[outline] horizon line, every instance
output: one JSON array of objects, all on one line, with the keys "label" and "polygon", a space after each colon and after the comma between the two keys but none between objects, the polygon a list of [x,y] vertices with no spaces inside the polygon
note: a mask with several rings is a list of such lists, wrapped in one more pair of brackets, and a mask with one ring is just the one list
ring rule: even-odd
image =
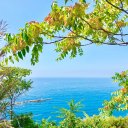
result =
[{"label": "horizon line", "polygon": [[76,77],[78,76],[72,76],[68,77],[64,76],[66,77],[62,76],[62,77],[57,76],[59,77],[54,76],[56,77],[52,76],[44,76],[46,77],[42,76],[36,76],[38,77],[30,76],[31,77],[28,76],[27,78],[113,78],[109,76],[102,77],[104,76],[100,77],[94,77],[96,76],[92,77],[78,77],[80,76]]}]

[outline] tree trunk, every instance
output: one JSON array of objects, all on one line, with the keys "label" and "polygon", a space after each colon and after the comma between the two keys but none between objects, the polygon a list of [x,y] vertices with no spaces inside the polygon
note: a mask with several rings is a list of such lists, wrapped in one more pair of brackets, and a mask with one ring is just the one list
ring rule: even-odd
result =
[{"label": "tree trunk", "polygon": [[13,115],[13,98],[9,99],[11,100],[10,103],[10,118],[12,121]]}]

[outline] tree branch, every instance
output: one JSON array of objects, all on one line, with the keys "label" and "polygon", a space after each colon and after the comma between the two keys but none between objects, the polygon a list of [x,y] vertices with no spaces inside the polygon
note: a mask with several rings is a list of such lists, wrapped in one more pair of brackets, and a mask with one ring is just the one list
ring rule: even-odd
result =
[{"label": "tree branch", "polygon": [[1,20],[0,23],[0,40],[5,34],[7,25],[5,21]]},{"label": "tree branch", "polygon": [[99,29],[92,27],[92,25],[90,23],[81,17],[80,16],[81,20],[83,20],[87,25],[88,23],[88,26],[94,30],[101,31],[102,31],[108,34],[109,35],[116,35],[120,36],[118,35],[123,36],[128,36],[128,34],[126,33],[122,34],[124,33],[114,33],[104,29],[105,28],[97,28]]},{"label": "tree branch", "polygon": [[[60,38],[62,39],[51,42],[43,42],[43,44],[54,44],[58,42],[60,42],[65,39],[68,38],[83,38],[83,39],[88,41],[92,43],[82,44],[79,46],[87,46],[93,44],[97,44],[95,43],[99,44],[97,43],[108,45],[114,45],[123,46],[127,46],[128,44],[128,42],[122,42],[118,39],[114,38],[119,41],[120,41],[120,43],[114,42],[113,43],[107,42],[102,42],[90,39],[81,35],[78,35],[74,36],[68,36],[70,37],[66,36],[68,37],[64,36],[52,36],[56,38]],[[72,30],[70,31],[73,32],[75,34]]]},{"label": "tree branch", "polygon": [[117,9],[126,13],[127,15],[128,13],[128,12],[122,8],[120,8],[111,3],[109,0],[106,0],[106,2]]}]

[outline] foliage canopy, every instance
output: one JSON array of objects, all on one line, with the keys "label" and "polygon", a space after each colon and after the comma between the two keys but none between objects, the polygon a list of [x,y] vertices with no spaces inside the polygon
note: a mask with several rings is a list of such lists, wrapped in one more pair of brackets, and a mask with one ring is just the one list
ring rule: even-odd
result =
[{"label": "foliage canopy", "polygon": [[[5,60],[6,64],[9,59],[12,63],[15,60],[19,61],[19,59],[23,59],[27,52],[29,52],[30,47],[32,47],[32,53],[31,62],[33,65],[39,61],[39,55],[42,51],[44,44],[55,44],[56,47],[55,50],[60,53],[57,59],[58,60],[65,58],[69,53],[71,58],[76,57],[77,54],[82,55],[83,53],[82,46],[85,46],[93,44],[99,45],[103,44],[107,45],[111,45],[128,46],[128,36],[127,32],[128,26],[128,0],[94,0],[95,4],[93,11],[89,12],[92,7],[89,7],[90,3],[88,3],[84,0],[79,0],[72,6],[65,5],[60,7],[56,1],[54,1],[51,7],[51,11],[45,19],[41,22],[33,21],[26,23],[24,28],[21,28],[17,34],[12,34],[6,33],[5,39],[8,43],[6,47],[2,49],[3,53],[10,53],[8,57]],[[65,0],[65,4],[69,1]],[[45,41],[46,38],[50,42]]]}]

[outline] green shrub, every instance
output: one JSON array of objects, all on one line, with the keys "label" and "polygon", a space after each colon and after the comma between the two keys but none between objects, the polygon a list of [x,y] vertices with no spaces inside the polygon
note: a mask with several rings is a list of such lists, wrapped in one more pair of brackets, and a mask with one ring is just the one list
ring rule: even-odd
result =
[{"label": "green shrub", "polygon": [[40,128],[57,128],[57,126],[55,122],[46,120],[47,119],[43,119],[42,122],[42,124]]},{"label": "green shrub", "polygon": [[106,117],[100,115],[96,115],[92,116],[91,117],[86,114],[85,113],[85,118],[82,119],[82,118],[76,116],[77,112],[80,110],[81,106],[80,102],[76,103],[75,103],[73,99],[68,105],[69,105],[69,109],[62,108],[60,111],[60,115],[59,116],[61,119],[61,121],[57,123],[44,119],[43,119],[41,124],[40,125],[34,122],[34,121],[31,114],[25,114],[19,115],[14,118],[11,123],[14,128],[128,128],[128,116],[124,117],[116,117],[112,116]]},{"label": "green shrub", "polygon": [[16,128],[39,128],[39,124],[38,124],[35,122],[34,121],[32,118],[32,114],[23,114],[15,116],[15,118],[13,118],[12,122],[11,122],[13,127]]},{"label": "green shrub", "polygon": [[98,115],[99,116],[94,115],[96,116],[89,117],[89,116],[84,119],[79,118],[74,115],[69,117],[69,116],[65,118],[61,121],[60,121],[58,125],[55,122],[46,120],[44,119],[42,120],[42,124],[40,125],[36,123],[33,121],[31,116],[29,115],[20,115],[14,118],[12,122],[12,126],[15,128],[128,128],[128,116],[124,117],[116,117],[112,116],[110,117],[104,118]]},{"label": "green shrub", "polygon": [[105,118],[103,118],[99,116],[95,116],[91,117],[88,117],[83,120],[84,126],[84,128],[128,128],[128,116],[124,117],[118,117],[118,118],[113,116]]},{"label": "green shrub", "polygon": [[[100,116],[96,116],[90,117],[89,116],[84,119],[82,119],[75,117],[74,119],[74,117],[69,119],[69,121],[67,118],[62,120],[61,123],[60,121],[58,127],[55,123],[47,121],[48,120],[43,120],[41,127],[42,128],[128,128],[128,117],[117,117],[119,118],[115,117],[111,116],[111,117],[104,118]],[[73,118],[73,122],[71,121]]]},{"label": "green shrub", "polygon": [[85,118],[83,119],[79,117],[76,116],[77,112],[79,112],[80,108],[81,108],[81,104],[80,102],[76,103],[75,104],[74,100],[71,100],[68,105],[69,107],[69,109],[65,109],[65,108],[60,109],[60,113],[59,117],[62,119],[58,124],[57,126],[56,123],[55,123],[51,121],[51,122],[47,120],[43,120],[42,123],[41,128],[128,128],[128,116],[124,117],[113,117],[115,116],[104,117],[100,115],[95,115],[91,117],[86,114],[85,113]]}]

